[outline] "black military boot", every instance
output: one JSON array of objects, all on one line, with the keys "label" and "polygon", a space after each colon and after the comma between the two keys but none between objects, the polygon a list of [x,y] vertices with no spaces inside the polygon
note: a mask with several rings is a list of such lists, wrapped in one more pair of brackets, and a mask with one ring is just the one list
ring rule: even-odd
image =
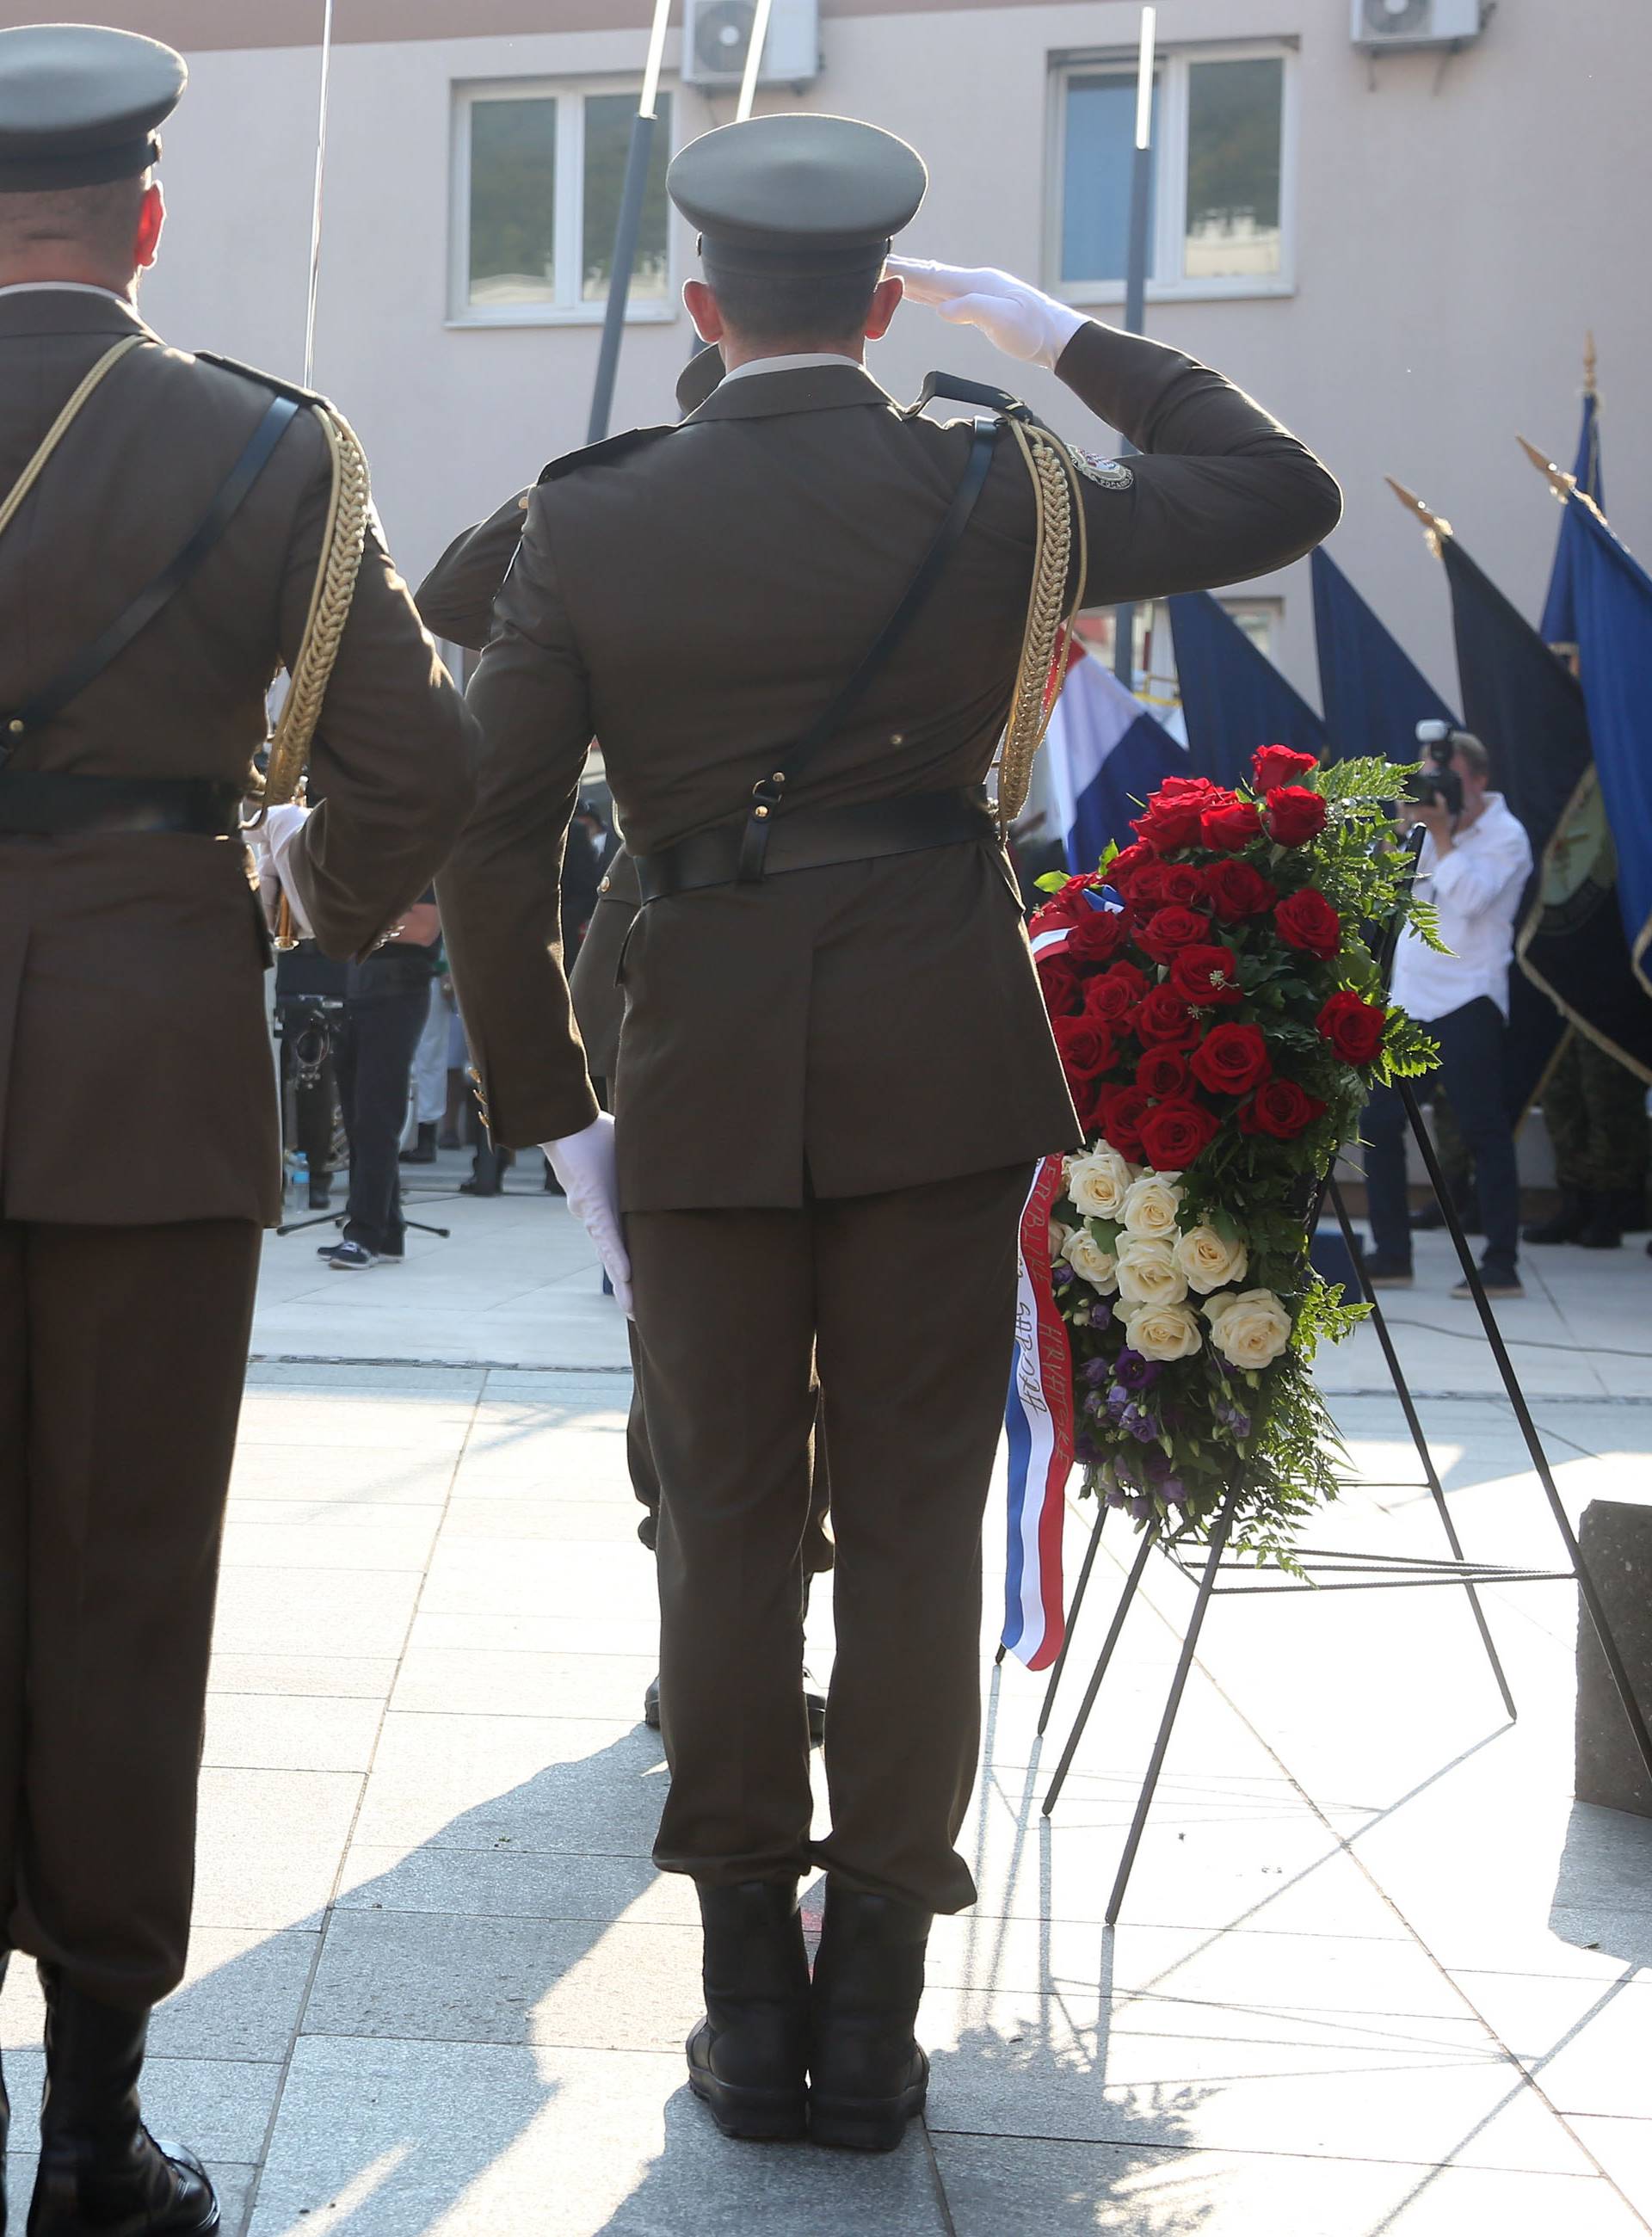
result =
[{"label": "black military boot", "polygon": [[809,2107],[810,2136],[823,2145],[865,2151],[891,2151],[900,2144],[909,2122],[923,2108],[929,2065],[913,2033],[922,1991],[930,1914],[895,1898],[861,1892],[829,1877],[823,1928],[813,1978]]},{"label": "black military boot", "polygon": [[[0,2068],[0,2237],[4,2237],[7,2223],[7,2208],[5,2172],[5,2156],[9,2146],[10,2102],[4,2082],[3,2070]],[[0,1990],[3,1990],[10,1961],[10,1952],[0,1949]]]},{"label": "black military boot", "polygon": [[806,2066],[809,2009],[809,1970],[795,1883],[754,1881],[727,1887],[699,1887],[704,1936],[704,1984],[708,2013],[686,2043],[691,2089],[706,2104],[724,2135],[751,2141],[797,2141],[806,2131]]},{"label": "black military boot", "polygon": [[1558,1207],[1547,1220],[1524,1228],[1522,1239],[1529,1244],[1545,1245],[1574,1243],[1580,1240],[1589,1218],[1589,1201],[1582,1191],[1563,1187]]},{"label": "black military boot", "polygon": [[149,2015],[101,2003],[68,1985],[51,1968],[39,1968],[46,2000],[46,2087],[42,2103],[40,2163],[27,2223],[27,2237],[202,2237],[220,2228],[220,2213],[211,2184],[195,2156],[176,2145],[156,2143],[142,2123],[137,2083],[144,2056]]},{"label": "black military boot", "polygon": [[1586,1198],[1587,1217],[1576,1239],[1581,1247],[1591,1250],[1615,1250],[1622,1247],[1624,1233],[1619,1198],[1615,1194],[1596,1192]]}]

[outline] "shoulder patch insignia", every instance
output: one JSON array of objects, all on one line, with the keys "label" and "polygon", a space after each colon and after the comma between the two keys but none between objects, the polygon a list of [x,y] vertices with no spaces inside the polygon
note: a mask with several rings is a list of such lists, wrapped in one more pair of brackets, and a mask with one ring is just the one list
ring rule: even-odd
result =
[{"label": "shoulder patch insignia", "polygon": [[675,432],[672,425],[631,429],[571,452],[548,464],[539,477],[539,485],[557,482],[585,467],[615,461],[635,450]]},{"label": "shoulder patch insignia", "polygon": [[1100,487],[1121,492],[1130,490],[1134,485],[1133,470],[1121,461],[1103,459],[1099,454],[1074,449],[1072,454],[1075,466],[1080,474]]}]

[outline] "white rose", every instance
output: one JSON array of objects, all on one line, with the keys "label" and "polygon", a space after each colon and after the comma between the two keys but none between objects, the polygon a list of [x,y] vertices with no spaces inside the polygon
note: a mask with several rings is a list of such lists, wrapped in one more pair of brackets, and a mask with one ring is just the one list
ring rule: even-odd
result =
[{"label": "white rose", "polygon": [[1234,1368],[1255,1372],[1269,1365],[1289,1347],[1292,1328],[1292,1318],[1275,1294],[1264,1287],[1211,1298],[1204,1308],[1211,1327],[1213,1345]]},{"label": "white rose", "polygon": [[1201,1349],[1202,1339],[1193,1310],[1184,1303],[1172,1303],[1137,1306],[1126,1316],[1127,1340],[1131,1348],[1149,1360],[1166,1362],[1193,1356]]},{"label": "white rose", "polygon": [[1125,1193],[1120,1217],[1125,1228],[1130,1234],[1166,1241],[1175,1236],[1177,1216],[1184,1192],[1173,1184],[1174,1176],[1146,1173],[1135,1179]]},{"label": "white rose", "polygon": [[1168,1243],[1127,1234],[1120,1241],[1117,1259],[1117,1277],[1120,1293],[1127,1305],[1179,1303],[1187,1297],[1187,1283]]},{"label": "white rose", "polygon": [[1177,1261],[1193,1290],[1203,1295],[1243,1279],[1247,1269],[1247,1254],[1242,1240],[1226,1241],[1214,1228],[1203,1224],[1180,1235],[1173,1247]]},{"label": "white rose", "polygon": [[1117,1220],[1126,1195],[1136,1171],[1118,1152],[1103,1144],[1093,1151],[1070,1158],[1066,1165],[1066,1193],[1082,1216]]},{"label": "white rose", "polygon": [[1117,1288],[1114,1258],[1106,1251],[1085,1227],[1069,1232],[1061,1247],[1061,1255],[1081,1277],[1103,1294],[1111,1295]]}]

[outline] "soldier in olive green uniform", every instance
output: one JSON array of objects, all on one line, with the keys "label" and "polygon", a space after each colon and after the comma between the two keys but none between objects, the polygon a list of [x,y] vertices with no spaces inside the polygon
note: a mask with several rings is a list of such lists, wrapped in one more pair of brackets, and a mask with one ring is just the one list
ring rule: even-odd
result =
[{"label": "soldier in olive green uniform", "polygon": [[1562,1203],[1550,1219],[1525,1230],[1524,1241],[1538,1244],[1575,1242],[1591,1249],[1619,1248],[1625,1235],[1646,1225],[1649,1151],[1648,1087],[1644,1079],[1576,1026],[1571,1031],[1542,1087],[1541,1104],[1554,1155]]},{"label": "soldier in olive green uniform", "polygon": [[[301,392],[166,347],[136,314],[135,274],[154,257],[163,210],[148,173],[185,76],[172,49],[120,32],[56,25],[0,30],[0,1946],[37,1959],[48,2002],[47,2082],[30,2237],[213,2230],[219,2212],[198,2162],[147,2138],[135,2095],[149,2009],[183,1977],[192,1888],[195,1794],[219,1545],[263,1225],[280,1215],[279,1123],[262,990],[270,949],[238,825],[274,671],[301,658],[330,516],[339,431]],[[287,873],[321,941],[335,955],[367,949],[429,881],[472,795],[465,711],[371,529],[316,733],[315,770],[327,804],[287,840]]]},{"label": "soldier in olive green uniform", "polygon": [[[1041,541],[1039,509],[1020,443],[996,421],[942,424],[897,406],[862,362],[902,292],[884,256],[925,189],[918,157],[891,136],[839,118],[778,115],[713,132],[675,159],[671,192],[703,234],[705,278],[688,289],[700,333],[722,343],[728,376],[680,425],[633,432],[556,464],[538,486],[470,696],[485,733],[478,807],[439,889],[462,1009],[495,1132],[509,1144],[546,1143],[637,1320],[663,1504],[658,1554],[664,1738],[671,1771],[656,1859],[697,1879],[704,1923],[707,2016],[689,2043],[691,2084],[728,2133],[889,2148],[923,2101],[927,2067],[912,2036],[930,1913],[967,1906],[975,1889],[956,1844],[978,1758],[981,1526],[1010,1363],[1017,1224],[1035,1160],[1080,1139],[1029,955],[1013,878],[981,789],[1010,709]],[[1166,346],[1109,331],[1003,274],[906,266],[913,292],[1042,363],[1146,456],[1075,463],[1094,603],[1232,581],[1287,564],[1327,533],[1339,512],[1336,484],[1301,444],[1217,374]],[[591,1092],[558,955],[555,865],[591,736],[598,736],[645,902],[624,952],[617,1153]],[[826,1719],[830,1831],[813,1833],[796,1580],[816,1363],[831,1460],[837,1651]],[[796,1904],[800,1874],[827,1870],[824,1936],[811,1990]]]}]

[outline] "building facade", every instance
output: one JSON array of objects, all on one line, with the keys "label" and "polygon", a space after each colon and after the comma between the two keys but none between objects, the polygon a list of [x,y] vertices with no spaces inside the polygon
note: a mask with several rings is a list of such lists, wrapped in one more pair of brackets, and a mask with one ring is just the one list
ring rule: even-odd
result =
[{"label": "building facade", "polygon": [[[1160,0],[1149,331],[1220,366],[1320,450],[1348,492],[1334,554],[1449,700],[1457,691],[1442,575],[1383,483],[1393,473],[1454,522],[1465,544],[1535,617],[1557,526],[1552,499],[1516,448],[1517,432],[1569,459],[1588,329],[1599,347],[1608,497],[1615,525],[1634,547],[1652,547],[1652,423],[1636,402],[1652,367],[1644,234],[1652,168],[1641,96],[1652,70],[1652,11],[1644,0],[1493,0],[1481,33],[1458,48],[1367,55],[1350,37],[1350,0]],[[415,578],[453,534],[585,435],[620,172],[651,9],[638,0],[337,0],[314,374],[363,433],[393,547]],[[997,264],[1118,316],[1133,100],[1135,0],[818,0],[818,71],[800,86],[765,86],[758,106],[852,112],[909,136],[931,165],[932,195],[902,248],[951,262]],[[169,234],[142,307],[168,338],[300,373],[309,280],[321,0],[110,0],[106,16],[182,47],[194,87],[166,137]],[[673,383],[692,340],[677,292],[693,266],[693,239],[669,214],[654,179],[615,399],[614,426],[671,417]],[[1008,368],[983,341],[908,306],[872,365],[892,392],[909,395],[931,365],[1021,386],[1053,424],[1092,445],[1110,445],[1048,374]],[[1318,702],[1305,568],[1234,591],[1232,601],[1305,695]],[[678,30],[668,47],[660,141],[675,146],[732,115],[733,95],[684,83]]]}]

